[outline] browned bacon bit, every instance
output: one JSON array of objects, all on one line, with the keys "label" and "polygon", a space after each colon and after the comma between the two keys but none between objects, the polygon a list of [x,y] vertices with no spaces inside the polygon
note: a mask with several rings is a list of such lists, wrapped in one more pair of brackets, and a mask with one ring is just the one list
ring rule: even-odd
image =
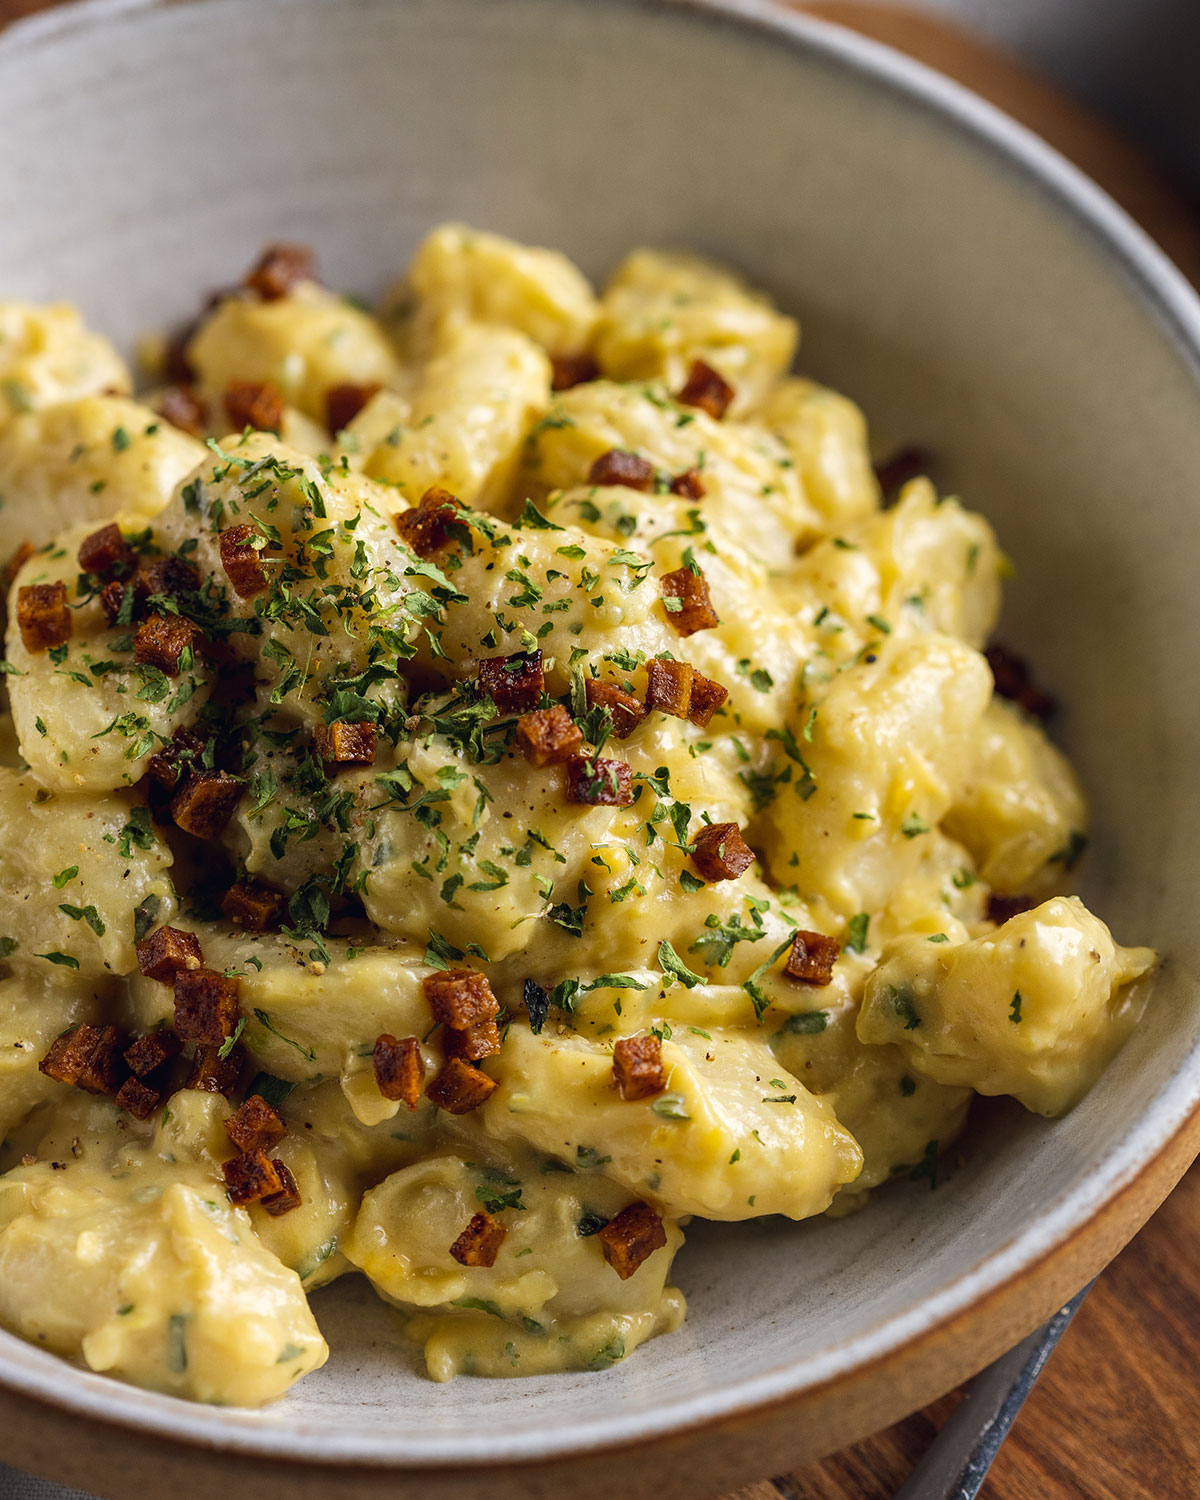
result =
[{"label": "browned bacon bit", "polygon": [[723,418],[735,396],[735,391],[716,370],[702,360],[697,359],[693,362],[686,382],[676,397],[679,403],[700,408],[717,421]]},{"label": "browned bacon bit", "polygon": [[60,581],[48,584],[37,584],[20,588],[18,592],[17,621],[25,648],[32,654],[64,644],[71,636],[71,616],[66,601],[66,585]]},{"label": "browned bacon bit", "polygon": [[277,1168],[263,1150],[253,1150],[242,1154],[224,1163],[222,1170],[226,1181],[228,1199],[236,1206],[247,1206],[283,1191],[285,1185]]},{"label": "browned bacon bit", "polygon": [[244,286],[265,301],[274,301],[287,296],[299,283],[315,278],[315,261],[311,249],[304,245],[281,243],[267,246],[255,265],[245,277]]},{"label": "browned bacon bit", "polygon": [[189,1089],[218,1093],[228,1096],[236,1089],[246,1056],[244,1049],[238,1043],[222,1058],[220,1046],[197,1048],[185,1087]]},{"label": "browned bacon bit", "polygon": [[622,1099],[632,1101],[648,1098],[663,1091],[666,1086],[666,1072],[663,1064],[660,1039],[653,1034],[619,1039],[614,1046],[613,1069],[614,1078]]},{"label": "browned bacon bit", "polygon": [[645,716],[645,707],[636,696],[617,687],[614,683],[591,679],[585,679],[585,690],[588,707],[607,709],[611,715],[614,735],[621,739],[627,738],[637,727]]},{"label": "browned bacon bit", "polygon": [[278,1217],[302,1206],[303,1199],[294,1176],[282,1159],[275,1158],[272,1163],[279,1177],[282,1186],[280,1190],[261,1199],[261,1206],[273,1217]]},{"label": "browned bacon bit", "polygon": [[832,981],[833,968],[842,948],[838,940],[827,935],[805,930],[797,930],[793,937],[792,947],[783,970],[784,976],[795,981],[818,986],[828,985]]},{"label": "browned bacon bit", "polygon": [[114,1102],[118,1108],[127,1112],[142,1121],[148,1120],[160,1105],[162,1096],[159,1091],[136,1078],[129,1078],[121,1086],[115,1096]]},{"label": "browned bacon bit", "polygon": [[489,1018],[464,1028],[444,1027],[442,1035],[443,1052],[446,1057],[458,1057],[470,1062],[475,1062],[499,1052],[501,1044],[499,1031],[496,1020]]},{"label": "browned bacon bit", "polygon": [[411,1112],[418,1107],[426,1070],[418,1039],[414,1037],[399,1039],[385,1032],[375,1040],[373,1055],[374,1076],[383,1098],[406,1104]]},{"label": "browned bacon bit", "polygon": [[327,426],[331,434],[335,436],[346,428],[381,388],[377,383],[365,384],[343,383],[331,387],[326,393]]},{"label": "browned bacon bit", "polygon": [[567,763],[567,800],[574,804],[597,806],[627,806],[633,802],[632,769],[626,762],[596,757],[574,756]]},{"label": "browned bacon bit", "polygon": [[370,766],[375,761],[377,732],[375,723],[370,721],[336,721],[332,724],[316,726],[313,731],[313,744],[316,755],[330,771],[341,766]]},{"label": "browned bacon bit", "polygon": [[242,523],[223,529],[219,535],[219,549],[222,566],[235,592],[242,598],[250,597],[268,588],[269,579],[261,558],[261,551],[266,539],[256,527]]},{"label": "browned bacon bit", "polygon": [[125,540],[116,524],[110,523],[91,534],[81,543],[78,553],[78,561],[81,569],[100,578],[109,578],[118,568],[131,569],[134,559],[134,551]]},{"label": "browned bacon bit", "polygon": [[278,433],[282,425],[285,407],[283,394],[272,381],[261,382],[233,379],[224,392],[224,403],[231,425],[238,430],[247,428]]},{"label": "browned bacon bit", "polygon": [[582,352],[573,354],[559,354],[551,355],[552,378],[551,389],[556,392],[568,389],[597,379],[599,374],[598,366],[590,354]]},{"label": "browned bacon bit", "polygon": [[120,614],[128,591],[134,592],[134,602],[127,617],[132,620],[137,601],[138,589],[135,581],[112,580],[103,586],[99,595],[99,600],[109,623],[114,625]]},{"label": "browned bacon bit", "polygon": [[537,767],[544,767],[549,764],[561,762],[578,752],[582,744],[582,732],[572,719],[565,707],[557,704],[547,709],[529,711],[518,719],[516,730],[516,741],[527,761]]},{"label": "browned bacon bit", "polygon": [[130,1070],[138,1079],[146,1079],[170,1062],[179,1054],[182,1044],[175,1032],[163,1028],[139,1038],[125,1050],[124,1059]]},{"label": "browned bacon bit", "polygon": [[175,730],[170,741],[149,757],[146,763],[146,774],[159,785],[169,791],[173,791],[177,786],[182,775],[199,763],[205,748],[205,741],[191,729],[180,727]]},{"label": "browned bacon bit", "polygon": [[178,615],[168,616],[153,614],[139,625],[134,636],[134,656],[136,662],[156,667],[170,676],[178,675],[181,670],[188,670],[191,663],[186,653],[193,653],[201,636],[200,630],[193,622]]},{"label": "browned bacon bit", "polygon": [[875,477],[885,498],[891,498],[908,482],[928,472],[932,456],[924,449],[914,446],[907,446],[898,450],[887,458],[874,466]]},{"label": "browned bacon bit", "polygon": [[706,727],[716,712],[725,702],[729,696],[728,690],[722,685],[698,672],[694,672],[688,715],[690,722],[700,727]]},{"label": "browned bacon bit", "polygon": [[477,678],[480,691],[490,697],[500,712],[519,712],[537,707],[544,689],[544,677],[541,650],[535,650],[501,657],[486,658],[479,663]]},{"label": "browned bacon bit", "polygon": [[1055,699],[1036,686],[1031,677],[1028,662],[998,643],[986,648],[985,655],[992,672],[997,694],[1016,703],[1034,718],[1044,721],[1052,715],[1057,706]]},{"label": "browned bacon bit", "polygon": [[706,881],[713,883],[738,878],[754,861],[754,854],[744,840],[736,823],[727,822],[708,825],[693,840],[690,850],[692,861]]},{"label": "browned bacon bit", "polygon": [[170,803],[171,816],[176,825],[184,831],[202,839],[216,839],[231,818],[243,791],[242,783],[222,772],[201,771],[192,773],[175,794]]},{"label": "browned bacon bit", "polygon": [[483,1104],[497,1088],[497,1082],[470,1063],[460,1058],[449,1058],[426,1091],[427,1096],[440,1108],[457,1115],[469,1113]]},{"label": "browned bacon bit", "polygon": [[202,968],[194,970],[182,970],[175,976],[174,987],[175,1030],[182,1040],[210,1047],[220,1047],[235,1029],[239,1011],[238,999],[239,987],[237,979],[213,970]]},{"label": "browned bacon bit", "polygon": [[692,500],[698,500],[704,497],[706,490],[699,468],[692,467],[675,476],[670,485],[670,493]]},{"label": "browned bacon bit", "polygon": [[250,881],[240,881],[232,885],[222,901],[222,912],[231,923],[247,931],[259,933],[276,929],[282,920],[285,902],[282,894],[264,885]]},{"label": "browned bacon bit", "polygon": [[199,319],[195,319],[169,337],[163,353],[163,373],[166,379],[180,386],[188,387],[196,379],[196,372],[188,358],[187,349],[199,326]]},{"label": "browned bacon bit", "polygon": [[487,1212],[481,1211],[474,1215],[465,1229],[450,1247],[450,1256],[463,1266],[492,1268],[507,1232],[507,1226]]},{"label": "browned bacon bit", "polygon": [[1034,899],[1023,895],[1007,896],[993,892],[988,894],[986,911],[987,919],[997,925],[1001,925],[1013,917],[1031,909],[1037,904]]},{"label": "browned bacon bit", "polygon": [[136,581],[139,591],[149,595],[159,595],[175,598],[183,594],[196,591],[199,586],[199,575],[196,569],[183,559],[170,553],[156,559],[147,566],[139,570]]},{"label": "browned bacon bit", "polygon": [[207,406],[190,384],[182,383],[169,386],[163,391],[158,401],[158,409],[161,416],[173,426],[194,436],[202,436],[207,422]]},{"label": "browned bacon bit", "polygon": [[647,682],[646,711],[657,711],[682,719],[689,717],[694,677],[694,670],[690,664],[670,659],[660,658],[647,661]]},{"label": "browned bacon bit", "polygon": [[593,463],[589,472],[589,483],[594,485],[619,486],[642,492],[649,492],[654,488],[656,475],[653,465],[647,460],[634,453],[618,449],[612,449],[600,455]]},{"label": "browned bacon bit", "polygon": [[597,1237],[606,1260],[622,1280],[628,1280],[652,1253],[666,1245],[667,1239],[661,1217],[645,1202],[635,1201],[620,1212],[600,1230]]},{"label": "browned bacon bit", "polygon": [[273,1108],[259,1095],[251,1094],[237,1110],[224,1121],[224,1127],[230,1139],[239,1152],[245,1153],[255,1150],[268,1151],[282,1140],[287,1133],[287,1127]]},{"label": "browned bacon bit", "polygon": [[436,486],[426,490],[416,507],[397,515],[394,520],[397,532],[413,552],[422,557],[428,557],[446,545],[449,539],[449,527],[456,521],[456,513],[463,508],[461,501],[446,489]]},{"label": "browned bacon bit", "polygon": [[422,980],[423,993],[437,1022],[459,1030],[496,1016],[499,1011],[499,1005],[487,977],[478,971],[460,969],[432,973]]},{"label": "browned bacon bit", "polygon": [[201,946],[195,933],[164,925],[134,945],[140,973],[144,977],[163,983],[173,983],[179,972],[199,970],[204,965]]},{"label": "browned bacon bit", "polygon": [[669,622],[679,635],[687,637],[702,630],[712,628],[719,624],[719,618],[712,604],[707,580],[702,572],[685,566],[664,575],[660,580],[660,587]]},{"label": "browned bacon bit", "polygon": [[110,1095],[116,1092],[121,1082],[120,1037],[115,1026],[93,1027],[85,1023],[72,1027],[55,1039],[39,1065],[39,1070],[48,1077],[97,1095]]}]

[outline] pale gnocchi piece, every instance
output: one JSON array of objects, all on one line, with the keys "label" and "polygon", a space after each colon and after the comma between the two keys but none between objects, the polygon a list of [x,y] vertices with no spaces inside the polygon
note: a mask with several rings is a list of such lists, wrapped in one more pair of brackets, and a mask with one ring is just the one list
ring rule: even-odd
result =
[{"label": "pale gnocchi piece", "polygon": [[611,1050],[572,1033],[539,1036],[514,1025],[492,1070],[500,1085],[480,1112],[485,1130],[500,1141],[522,1141],[569,1164],[605,1157],[606,1174],[669,1215],[697,1214],[710,1219],[737,1220],[775,1213],[797,1220],[826,1209],[838,1188],[856,1178],[862,1166],[861,1151],[827,1105],[812,1095],[776,1061],[765,1041],[735,1031],[702,1037],[681,1029],[661,1045],[668,1089],[653,1098],[625,1101],[614,1086]]},{"label": "pale gnocchi piece", "polygon": [[437,349],[457,326],[471,321],[516,329],[552,354],[568,354],[584,349],[590,341],[599,310],[592,288],[578,268],[558,251],[526,246],[499,235],[479,231],[460,224],[446,224],[432,231],[419,245],[403,280],[387,295],[383,317],[401,346],[422,357]]},{"label": "pale gnocchi piece", "polygon": [[1073,897],[1056,897],[1012,918],[993,933],[965,942],[940,945],[918,936],[895,939],[868,981],[856,1031],[864,1043],[898,1045],[910,1066],[941,1083],[970,1087],[981,1094],[1011,1094],[1033,1112],[1053,1116],[1064,1113],[1086,1093],[1136,1022],[1145,1003],[1145,988],[1134,983],[1152,970],[1156,958],[1150,949],[1119,947],[1104,924]]},{"label": "pale gnocchi piece", "polygon": [[[624,1281],[605,1261],[596,1232],[631,1201],[628,1190],[596,1171],[544,1171],[545,1162],[524,1151],[507,1159],[486,1148],[484,1158],[472,1142],[471,1161],[444,1150],[394,1174],[365,1195],[345,1252],[384,1298],[413,1315],[410,1331],[424,1343],[428,1373],[442,1381],[461,1373],[498,1376],[535,1374],[562,1368],[603,1368],[623,1357],[649,1337],[679,1326],[684,1298],[666,1282],[671,1263],[684,1238],[674,1220],[664,1222],[666,1240]],[[460,1264],[451,1254],[451,1247],[479,1211],[489,1211],[502,1227],[503,1238],[492,1266]]]},{"label": "pale gnocchi piece", "polygon": [[40,1072],[37,1066],[57,1036],[78,1022],[94,1022],[103,1006],[112,1001],[114,987],[110,982],[81,979],[73,985],[53,976],[48,965],[32,967],[23,964],[18,971],[6,973],[0,980],[0,1144],[36,1107],[60,1093],[60,1086]]},{"label": "pale gnocchi piece", "polygon": [[40,410],[56,403],[106,391],[128,393],[131,385],[130,373],[109,341],[86,327],[77,309],[67,304],[34,305],[18,302],[0,302],[0,428],[18,414]]},{"label": "pale gnocchi piece", "polygon": [[959,796],[944,820],[945,831],[971,851],[982,880],[1003,895],[1043,896],[1060,889],[1086,842],[1087,812],[1080,783],[1065,756],[1050,742],[1041,726],[1003,699],[994,698],[986,711],[978,732],[974,763]]},{"label": "pale gnocchi piece", "polygon": [[0,433],[0,491],[5,503],[1,513],[12,537],[40,548],[64,530],[92,519],[98,526],[118,513],[149,520],[165,506],[178,482],[205,456],[202,445],[158,416],[151,408],[121,396],[88,394],[15,416]]},{"label": "pale gnocchi piece", "polygon": [[644,249],[633,252],[619,266],[605,289],[595,341],[596,357],[606,377],[622,381],[662,380],[674,391],[683,386],[694,360],[701,360],[717,370],[736,392],[732,412],[739,416],[755,410],[791,363],[799,338],[798,325],[730,270],[692,255]]},{"label": "pale gnocchi piece", "polygon": [[805,492],[830,529],[837,529],[869,517],[879,509],[881,496],[870,458],[866,421],[861,411],[848,397],[808,379],[788,376],[772,389],[758,415],[759,420],[784,443],[798,470]]},{"label": "pale gnocchi piece", "polygon": [[288,295],[267,302],[245,294],[224,297],[188,343],[186,354],[196,372],[198,389],[217,422],[232,381],[272,382],[287,402],[318,424],[326,424],[328,391],[340,385],[390,386],[400,378],[397,359],[379,323],[348,300],[310,281],[298,284]]}]

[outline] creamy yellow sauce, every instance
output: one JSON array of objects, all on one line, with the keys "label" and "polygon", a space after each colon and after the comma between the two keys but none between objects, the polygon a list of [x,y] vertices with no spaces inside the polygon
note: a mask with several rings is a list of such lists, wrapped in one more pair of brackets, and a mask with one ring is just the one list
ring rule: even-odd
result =
[{"label": "creamy yellow sauce", "polygon": [[[1033,717],[996,694],[986,657],[1006,564],[989,523],[919,478],[884,506],[861,413],[847,398],[791,373],[798,325],[729,271],[688,256],[636,250],[600,294],[559,254],[449,225],[432,233],[375,316],[303,276],[276,298],[230,293],[205,314],[185,350],[202,421],[181,431],[159,386],[138,397],[118,355],[69,308],[0,305],[0,489],[9,544],[28,541],[9,595],[0,779],[0,1324],[88,1368],[197,1400],[254,1405],[275,1399],[328,1356],[306,1296],[342,1273],[365,1274],[438,1379],[607,1368],[685,1316],[671,1273],[689,1220],[846,1214],[892,1176],[929,1170],[962,1129],[973,1094],[1008,1094],[1049,1117],[1077,1103],[1138,1020],[1155,955],[1123,947],[1069,891],[1087,820],[1076,776]],[[137,945],[164,925],[197,935],[207,968],[236,978],[242,1070],[225,1095],[185,1087],[185,1056],[146,1120],[38,1070],[57,1036],[76,1025],[119,1027],[125,1043],[176,1021],[172,986],[140,973]],[[414,1038],[429,1083],[446,1061],[424,979],[455,967],[484,972],[501,1006],[499,1050],[477,1062],[493,1092],[467,1114],[384,1096],[373,1060],[377,1037]],[[178,606],[208,638],[168,672],[137,660],[131,630],[80,572],[80,543],[112,519],[148,560],[174,553],[201,582]],[[481,659],[541,651],[544,706],[563,705],[592,752],[628,768],[624,805],[569,802],[564,769],[522,755],[513,720],[474,686]],[[146,775],[151,756],[189,728],[242,789],[224,829],[204,840],[177,827]],[[225,1167],[238,1152],[223,1124],[252,1092],[269,1099],[288,1131],[272,1153],[294,1178],[300,1204],[278,1215],[228,1197]],[[592,677],[644,700],[652,658],[684,662],[728,691],[708,724],[650,710],[625,739],[586,700]],[[633,1203],[651,1210],[661,1237],[626,1279],[612,1265],[600,1231]],[[437,485],[466,506],[441,548],[415,552],[397,525]],[[282,930],[249,932],[220,914],[233,880],[265,883],[286,900]],[[334,721],[376,724],[374,762],[321,769],[313,734]],[[737,825],[754,862],[728,879],[705,878],[693,845],[708,823]],[[22,590],[62,583],[70,637],[51,649],[23,630]],[[654,1036],[662,1071],[653,1093],[627,1099],[614,1081],[614,1044]],[[660,581],[679,568],[706,581],[719,622],[683,635]],[[270,384],[280,431],[230,432],[225,399],[236,380]],[[232,588],[219,533],[248,525],[272,582],[244,598]],[[797,930],[831,938],[838,951],[823,984],[783,972]],[[492,1263],[464,1263],[450,1249],[480,1211],[504,1231]],[[729,385],[723,413],[680,395],[700,360]],[[598,481],[613,450],[651,465],[646,487]],[[329,391],[360,386],[357,414],[331,432]],[[1022,898],[1028,909],[991,921],[988,897]],[[566,356],[587,379],[551,389]],[[526,1002],[549,995],[544,1025]]]}]

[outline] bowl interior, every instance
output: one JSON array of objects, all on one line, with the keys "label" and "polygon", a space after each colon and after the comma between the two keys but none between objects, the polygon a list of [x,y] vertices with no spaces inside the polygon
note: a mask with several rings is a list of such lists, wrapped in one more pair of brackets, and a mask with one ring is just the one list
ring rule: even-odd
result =
[{"label": "bowl interior", "polygon": [[1096,836],[1083,892],[1125,941],[1155,943],[1170,956],[1145,1025],[1091,1095],[1067,1120],[1047,1125],[1014,1108],[992,1109],[945,1185],[901,1184],[846,1221],[695,1228],[677,1265],[691,1307],[687,1325],[606,1374],[435,1385],[420,1377],[383,1304],[348,1282],[315,1299],[335,1357],[284,1404],[262,1413],[201,1410],[74,1372],[0,1335],[0,1378],[139,1421],[269,1451],[420,1461],[514,1458],[658,1431],[818,1381],[880,1352],[1028,1264],[1133,1175],[1195,1103],[1200,1010],[1195,1003],[1198,933],[1191,909],[1200,839],[1190,748],[1197,743],[1200,665],[1193,605],[1199,548],[1193,508],[1200,461],[1199,323],[1178,284],[1107,204],[999,116],[888,53],[807,21],[785,34],[695,5],[566,0],[209,0],[19,32],[0,45],[1,286],[5,296],[72,300],[119,341],[188,315],[204,290],[227,282],[270,237],[311,241],[330,284],[379,293],[429,226],[450,216],[564,249],[597,276],[636,243],[685,244],[739,264],[803,320],[802,368],[856,396],[885,440],[917,440],[936,451],[942,482],[992,519],[1017,567],[1003,631],[1067,705],[1060,729],[1093,798]]}]

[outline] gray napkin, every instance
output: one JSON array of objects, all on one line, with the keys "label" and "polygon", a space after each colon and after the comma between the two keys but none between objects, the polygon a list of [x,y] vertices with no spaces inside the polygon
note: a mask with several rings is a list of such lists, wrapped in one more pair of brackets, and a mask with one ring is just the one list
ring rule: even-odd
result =
[{"label": "gray napkin", "polygon": [[69,1490],[49,1481],[24,1474],[0,1464],[0,1500],[93,1500],[89,1496],[78,1490]]}]

